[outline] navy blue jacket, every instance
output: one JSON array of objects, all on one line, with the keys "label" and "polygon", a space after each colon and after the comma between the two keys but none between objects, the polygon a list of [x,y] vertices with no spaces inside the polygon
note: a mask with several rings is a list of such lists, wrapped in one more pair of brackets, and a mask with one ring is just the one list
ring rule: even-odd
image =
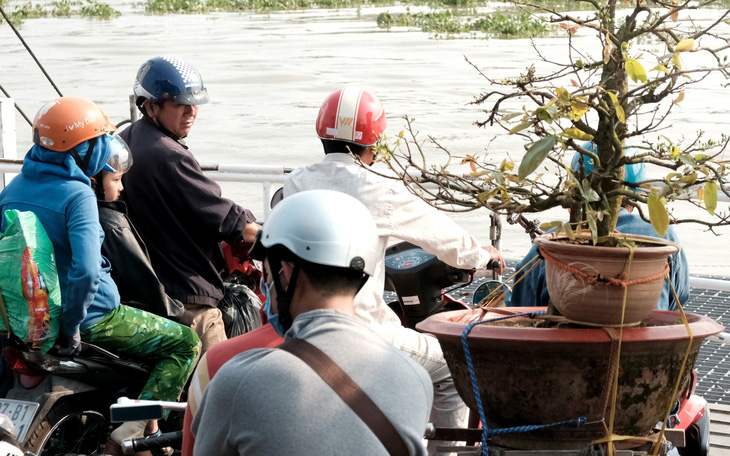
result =
[{"label": "navy blue jacket", "polygon": [[[510,299],[505,299],[507,306],[547,306],[549,302],[549,297],[545,279],[545,265],[544,260],[525,277],[513,287]],[[683,248],[672,260],[670,267],[670,276],[680,302],[683,305],[689,298],[690,293],[689,278],[689,268]],[[621,209],[616,227],[617,231],[624,233],[656,237],[660,237],[650,224],[646,222],[637,214]],[[666,280],[663,290],[656,308],[662,310],[676,310],[677,306],[669,284]],[[538,256],[537,246],[533,245],[527,255],[516,267],[517,272],[532,259]],[[674,229],[671,225],[664,239],[681,245]],[[515,276],[514,284],[523,273]]]}]

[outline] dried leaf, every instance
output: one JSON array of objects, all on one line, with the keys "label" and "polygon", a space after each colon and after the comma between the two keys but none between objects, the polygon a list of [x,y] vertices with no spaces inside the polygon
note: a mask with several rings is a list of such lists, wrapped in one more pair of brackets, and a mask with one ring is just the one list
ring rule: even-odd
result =
[{"label": "dried leaf", "polygon": [[604,64],[608,64],[611,58],[611,55],[615,47],[612,43],[607,43],[604,48],[603,51],[603,60]]},{"label": "dried leaf", "polygon": [[680,103],[680,102],[684,100],[685,94],[684,90],[683,89],[682,91],[680,91],[676,99],[675,99],[671,102],[676,105]]},{"label": "dried leaf", "polygon": [[579,86],[578,82],[573,79],[570,79],[571,84],[576,87],[580,87]]},{"label": "dried leaf", "polygon": [[580,26],[578,25],[576,25],[569,29],[571,34],[575,34],[580,28]]},{"label": "dried leaf", "polygon": [[671,19],[673,22],[677,22],[678,21],[679,13],[679,9],[675,8],[673,8],[671,14]]},{"label": "dried leaf", "polygon": [[536,170],[556,144],[557,139],[557,135],[550,135],[535,142],[528,150],[519,166],[518,175],[521,181],[524,179],[530,174]]},{"label": "dried leaf", "polygon": [[562,22],[562,23],[559,24],[559,25],[562,30],[568,30],[569,27],[567,23]]},{"label": "dried leaf", "polygon": [[487,174],[488,174],[488,171],[481,171],[477,172],[473,172],[468,175],[473,178],[478,178]]},{"label": "dried leaf", "polygon": [[690,39],[683,40],[678,43],[675,48],[676,52],[685,52],[690,51],[693,49],[694,45],[694,39],[690,38]]},{"label": "dried leaf", "polygon": [[704,188],[698,188],[697,191],[697,196],[698,200],[703,201],[704,201],[704,198],[705,192]]}]

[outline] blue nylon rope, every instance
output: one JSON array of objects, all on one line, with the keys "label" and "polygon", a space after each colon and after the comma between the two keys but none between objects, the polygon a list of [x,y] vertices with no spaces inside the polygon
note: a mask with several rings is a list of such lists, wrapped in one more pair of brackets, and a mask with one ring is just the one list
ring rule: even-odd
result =
[{"label": "blue nylon rope", "polygon": [[475,398],[479,414],[483,429],[481,445],[482,445],[482,456],[488,456],[489,452],[487,442],[489,436],[511,433],[526,432],[551,427],[567,425],[581,426],[586,423],[587,419],[585,417],[543,425],[533,425],[491,430],[488,429],[482,402],[477,383],[476,376],[468,344],[467,336],[473,327],[480,324],[508,319],[521,316],[528,316],[533,319],[538,315],[546,314],[546,310],[536,312],[522,313],[473,322],[467,325],[462,334],[461,338]]}]

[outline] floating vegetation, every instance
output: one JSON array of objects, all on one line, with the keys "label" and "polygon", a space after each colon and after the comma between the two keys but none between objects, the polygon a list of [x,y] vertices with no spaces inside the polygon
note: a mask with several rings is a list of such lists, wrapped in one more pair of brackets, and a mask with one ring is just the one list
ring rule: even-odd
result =
[{"label": "floating vegetation", "polygon": [[[38,3],[34,4],[30,1],[21,4],[17,6],[11,11],[5,11],[14,25],[18,26],[22,25],[23,21],[29,19],[52,17],[70,17],[76,15],[94,19],[107,20],[120,15],[121,13],[113,8],[108,4],[94,0],[77,1],[71,0],[58,0],[44,6]],[[0,0],[0,6],[6,7],[7,1]],[[0,24],[3,20],[0,16]]]},{"label": "floating vegetation", "polygon": [[496,37],[534,37],[544,34],[548,29],[545,19],[528,13],[523,13],[511,15],[505,15],[500,12],[489,13],[475,19],[460,17],[454,15],[448,10],[412,13],[409,9],[403,14],[392,14],[388,12],[381,13],[377,19],[378,27],[389,29],[394,26],[417,27],[428,33],[444,34],[447,38],[458,34],[482,32],[485,36]]},{"label": "floating vegetation", "polygon": [[146,11],[157,14],[178,13],[232,12],[263,11],[296,10],[318,8],[339,8],[356,7],[368,5],[394,5],[394,0],[272,0],[147,0]]}]

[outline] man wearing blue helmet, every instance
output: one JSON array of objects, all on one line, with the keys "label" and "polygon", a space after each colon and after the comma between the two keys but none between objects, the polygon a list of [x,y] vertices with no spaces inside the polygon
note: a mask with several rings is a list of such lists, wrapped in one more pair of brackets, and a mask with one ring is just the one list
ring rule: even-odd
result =
[{"label": "man wearing blue helmet", "polygon": [[[549,302],[549,297],[545,279],[545,266],[543,261],[518,283],[516,283],[523,273],[518,274],[514,278],[515,285],[510,298],[505,299],[508,306],[547,306]],[[633,213],[633,206],[624,204],[620,212],[616,228],[618,232],[647,236],[660,237],[653,228],[651,224],[644,221],[637,213]],[[689,268],[683,248],[672,260],[670,267],[670,277],[682,305],[689,299]],[[643,163],[625,166],[625,180],[630,183],[639,184],[645,180],[646,171]],[[665,281],[663,291],[656,308],[663,310],[677,310],[677,305],[669,284]],[[586,174],[591,174],[594,165],[593,160],[589,157],[576,152],[571,163],[571,168],[575,171],[580,169],[581,155]],[[537,245],[533,245],[527,255],[516,267],[518,271],[524,266],[538,256]],[[663,238],[680,245],[679,240],[673,227],[671,225]],[[593,151],[595,146],[590,142],[583,145],[584,149]],[[626,153],[632,154],[630,146]]]},{"label": "man wearing blue helmet", "polygon": [[191,326],[201,338],[203,351],[226,338],[220,311],[216,308],[224,296],[225,290],[220,271],[226,269],[220,243],[253,242],[258,228],[253,213],[222,197],[220,187],[204,175],[198,162],[183,141],[194,125],[199,105],[209,102],[208,94],[199,72],[193,66],[178,58],[166,56],[153,58],[145,62],[138,71],[134,86],[134,93],[143,117],[120,134],[130,148],[136,165],[123,176],[125,191],[123,198],[127,204],[130,218],[148,248],[153,266],[168,295],[182,302],[193,317]]}]

